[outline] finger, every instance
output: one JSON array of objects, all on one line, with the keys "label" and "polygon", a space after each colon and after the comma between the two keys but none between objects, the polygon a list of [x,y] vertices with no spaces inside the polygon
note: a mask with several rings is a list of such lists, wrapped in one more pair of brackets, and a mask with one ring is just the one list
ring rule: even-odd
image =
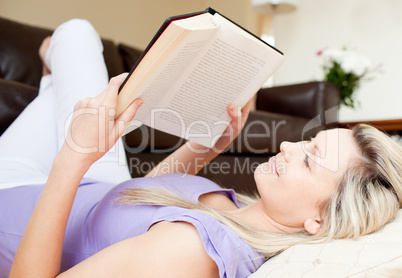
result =
[{"label": "finger", "polygon": [[228,105],[228,110],[229,116],[233,119],[231,120],[236,120],[238,118],[239,110],[237,106],[233,103],[232,103]]},{"label": "finger", "polygon": [[242,111],[242,120],[244,123],[247,119],[250,111],[251,110],[251,106],[252,100],[249,100],[245,106],[243,107],[241,111]]},{"label": "finger", "polygon": [[143,103],[143,100],[138,98],[131,102],[131,103],[121,114],[116,121],[119,123],[123,122],[123,127],[120,131],[119,129],[119,136],[121,136],[121,135],[133,119],[135,116],[139,108]]},{"label": "finger", "polygon": [[241,122],[242,117],[242,113],[239,107],[234,104],[230,104],[228,107],[229,114],[232,119],[232,120],[229,126],[232,128],[232,131],[237,131],[237,130],[241,129],[242,120]]},{"label": "finger", "polygon": [[80,108],[87,107],[89,102],[90,102],[92,98],[86,97],[88,98],[85,98],[77,102],[74,107],[74,111]]},{"label": "finger", "polygon": [[109,83],[105,91],[104,92],[104,101],[105,103],[109,103],[114,107],[115,103],[116,104],[118,92],[121,85],[124,81],[128,75],[128,73],[124,73],[110,79]]},{"label": "finger", "polygon": [[242,111],[243,112],[245,112],[250,111],[252,100],[251,99],[246,103],[247,104],[243,106]]}]

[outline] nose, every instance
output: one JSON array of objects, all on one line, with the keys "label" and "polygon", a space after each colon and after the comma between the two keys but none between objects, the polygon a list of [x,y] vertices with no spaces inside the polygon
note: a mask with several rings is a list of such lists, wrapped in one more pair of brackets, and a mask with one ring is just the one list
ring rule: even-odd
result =
[{"label": "nose", "polygon": [[292,143],[285,141],[283,141],[280,145],[280,151],[282,154],[285,160],[285,162],[288,162],[288,157],[290,150],[291,145]]},{"label": "nose", "polygon": [[292,157],[290,156],[297,154],[295,153],[301,150],[299,143],[295,143],[286,141],[283,141],[280,145],[280,150],[285,160],[285,162],[289,162],[289,159]]}]

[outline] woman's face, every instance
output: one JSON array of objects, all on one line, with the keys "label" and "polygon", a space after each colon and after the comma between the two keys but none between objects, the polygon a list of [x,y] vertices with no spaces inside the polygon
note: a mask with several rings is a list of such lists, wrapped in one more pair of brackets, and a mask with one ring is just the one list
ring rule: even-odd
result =
[{"label": "woman's face", "polygon": [[[304,228],[311,233],[316,233],[321,220],[320,214],[320,204],[328,200],[336,188],[337,182],[348,166],[351,160],[358,157],[358,149],[350,130],[344,129],[333,129],[320,132],[310,141],[304,141],[296,143],[282,142],[281,147],[281,152],[267,162],[260,165],[255,172],[255,179],[261,198],[262,207],[266,215],[279,226],[285,228]],[[318,225],[314,231],[305,226],[312,223]]]}]

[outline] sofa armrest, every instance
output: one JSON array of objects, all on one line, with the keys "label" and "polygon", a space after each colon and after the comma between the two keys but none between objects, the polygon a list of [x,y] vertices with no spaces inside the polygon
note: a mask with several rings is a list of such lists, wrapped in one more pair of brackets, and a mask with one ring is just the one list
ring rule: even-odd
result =
[{"label": "sofa armrest", "polygon": [[0,136],[8,127],[18,116],[31,101],[36,97],[38,93],[38,89],[32,86],[17,82],[3,79],[0,79]]},{"label": "sofa armrest", "polygon": [[307,118],[284,114],[275,113],[258,110],[250,112],[248,119],[243,129],[237,138],[232,142],[227,151],[235,153],[252,154],[273,154],[279,152],[281,142],[286,141],[295,142],[307,139],[312,136],[324,128],[315,120],[313,120],[312,128],[305,128],[311,120]]},{"label": "sofa armrest", "polygon": [[335,84],[328,82],[319,82],[315,81],[315,82],[281,86],[269,88],[261,89],[257,94],[256,106],[257,110],[262,110],[277,113],[285,114],[302,117],[310,119],[320,116],[321,123],[325,124],[337,122],[338,120],[338,109],[330,109],[338,106],[340,98],[338,88]]}]

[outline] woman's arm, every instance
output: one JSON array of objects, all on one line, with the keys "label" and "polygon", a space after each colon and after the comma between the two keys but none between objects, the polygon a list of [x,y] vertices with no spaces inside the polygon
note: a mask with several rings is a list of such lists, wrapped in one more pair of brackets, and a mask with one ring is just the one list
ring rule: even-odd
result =
[{"label": "woman's arm", "polygon": [[145,177],[150,177],[173,173],[197,174],[205,165],[217,156],[236,138],[244,126],[250,110],[250,102],[248,102],[241,110],[233,104],[228,106],[228,112],[232,120],[222,135],[216,143],[213,148],[208,148],[193,142],[188,141],[182,146],[166,158],[151,170]]},{"label": "woman's arm", "polygon": [[80,181],[91,165],[100,158],[114,145],[134,116],[138,108],[142,104],[142,100],[136,100],[115,120],[114,115],[118,89],[126,75],[124,74],[111,79],[108,87],[98,96],[92,99],[87,98],[77,103],[65,142],[55,159],[47,182],[30,219],[19,246],[10,272],[10,277],[54,277],[59,273],[65,230],[69,216]]},{"label": "woman's arm", "polygon": [[77,167],[73,164],[69,163],[69,159],[63,153],[59,153],[55,159],[47,182],[31,217],[23,236],[16,254],[10,273],[10,277],[55,277],[59,272],[65,230],[68,218],[79,183],[84,174],[84,167]]},{"label": "woman's arm", "polygon": [[219,270],[214,260],[208,255],[198,232],[194,226],[189,223],[183,222],[171,222],[163,221],[153,225],[148,232],[141,235],[124,240],[105,248],[94,255],[78,264],[60,275],[60,277],[95,277],[99,278],[120,277],[138,277],[157,278],[162,277],[189,278],[210,278],[219,277]]}]

